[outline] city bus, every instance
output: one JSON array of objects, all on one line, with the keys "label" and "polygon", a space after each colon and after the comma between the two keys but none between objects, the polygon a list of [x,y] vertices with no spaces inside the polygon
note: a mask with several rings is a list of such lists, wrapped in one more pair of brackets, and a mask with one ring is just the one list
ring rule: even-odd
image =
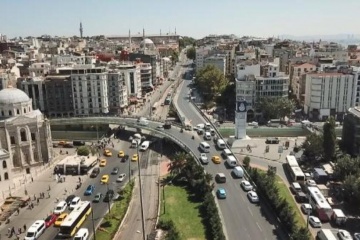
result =
[{"label": "city bus", "polygon": [[294,181],[300,182],[305,181],[305,175],[301,169],[302,168],[298,167],[294,166],[295,167],[289,167],[291,177],[293,180]]},{"label": "city bus", "polygon": [[318,187],[308,187],[308,189],[310,197],[310,203],[315,211],[317,216],[322,222],[326,222],[330,220],[331,214],[332,216],[333,211],[330,205],[327,201],[326,199],[321,192]]},{"label": "city bus", "polygon": [[299,165],[295,157],[296,156],[288,155],[286,157],[286,161],[289,167],[299,167]]},{"label": "city bus", "polygon": [[57,234],[61,237],[69,238],[75,235],[75,234],[84,222],[89,214],[90,214],[92,210],[90,201],[81,201],[72,212],[68,215],[60,226],[59,234]]}]

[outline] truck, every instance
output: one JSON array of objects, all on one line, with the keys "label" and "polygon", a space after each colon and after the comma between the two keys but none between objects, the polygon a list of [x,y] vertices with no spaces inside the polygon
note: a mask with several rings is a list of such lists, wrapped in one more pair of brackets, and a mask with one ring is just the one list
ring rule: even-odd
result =
[{"label": "truck", "polygon": [[316,239],[323,240],[336,240],[338,239],[334,234],[331,229],[322,229],[317,232]]},{"label": "truck", "polygon": [[140,149],[142,151],[146,151],[148,148],[150,144],[150,141],[145,141],[141,144]]},{"label": "truck", "polygon": [[340,226],[345,224],[347,219],[346,215],[345,215],[341,209],[333,209],[333,213],[331,217],[331,218],[336,224]]}]

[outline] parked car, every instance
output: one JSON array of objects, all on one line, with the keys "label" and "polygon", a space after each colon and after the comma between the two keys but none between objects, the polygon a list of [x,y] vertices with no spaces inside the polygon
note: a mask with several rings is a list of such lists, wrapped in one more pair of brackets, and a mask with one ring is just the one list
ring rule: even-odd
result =
[{"label": "parked car", "polygon": [[85,189],[84,195],[91,195],[93,192],[95,188],[95,186],[93,185],[89,185],[86,190]]},{"label": "parked car", "polygon": [[251,190],[251,191],[248,192],[247,195],[249,199],[252,203],[256,203],[259,202],[259,198],[256,192]]},{"label": "parked car", "polygon": [[241,181],[241,184],[240,184],[243,189],[243,190],[248,191],[249,191],[253,189],[253,187],[250,183],[249,181],[245,180]]},{"label": "parked car", "polygon": [[45,222],[46,228],[50,227],[53,223],[54,224],[57,219],[57,215],[53,214],[49,215],[45,220]]}]

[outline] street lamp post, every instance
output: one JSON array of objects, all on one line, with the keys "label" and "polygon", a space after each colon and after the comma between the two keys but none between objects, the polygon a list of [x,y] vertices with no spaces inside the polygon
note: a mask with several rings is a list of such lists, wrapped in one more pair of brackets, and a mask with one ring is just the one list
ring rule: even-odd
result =
[{"label": "street lamp post", "polygon": [[94,220],[93,209],[91,209],[91,214],[92,222],[93,234],[94,238],[92,239],[96,240],[96,233],[95,224]]},{"label": "street lamp post", "polygon": [[[110,202],[111,200],[109,195],[108,206],[108,212],[110,213],[111,208],[110,207]],[[107,192],[109,192],[109,183],[106,184],[107,188]]]},{"label": "street lamp post", "polygon": [[141,211],[142,225],[142,230],[143,240],[146,240],[145,227],[144,211],[143,206],[142,186],[141,177],[140,161],[139,150],[139,143],[137,146],[138,166],[138,174],[139,182],[140,200]]}]

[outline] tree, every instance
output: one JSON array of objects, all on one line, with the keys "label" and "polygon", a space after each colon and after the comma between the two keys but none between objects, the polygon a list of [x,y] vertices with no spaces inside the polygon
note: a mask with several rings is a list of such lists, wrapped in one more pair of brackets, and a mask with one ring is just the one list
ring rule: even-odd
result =
[{"label": "tree", "polygon": [[194,38],[190,37],[187,37],[185,36],[179,39],[179,48],[182,49],[189,45],[194,46],[196,41]]},{"label": "tree", "polygon": [[323,129],[323,142],[324,156],[326,161],[330,161],[334,159],[335,155],[336,142],[335,123],[335,121],[333,117],[329,117],[331,118],[324,124]]},{"label": "tree", "polygon": [[311,133],[311,134],[307,136],[301,147],[304,149],[304,155],[310,160],[317,160],[322,158],[323,156],[324,151],[323,150],[323,135],[319,134],[319,135],[315,133]]},{"label": "tree", "polygon": [[350,175],[346,177],[345,178],[345,179],[342,186],[342,192],[341,192],[344,199],[347,204],[344,206],[347,206],[353,211],[355,207],[357,211],[360,208],[358,202],[359,204],[360,198],[360,179],[358,176]]},{"label": "tree", "polygon": [[185,152],[177,152],[174,157],[172,161],[169,164],[169,172],[174,175],[176,176],[180,175],[183,171],[186,165],[188,156]]},{"label": "tree", "polygon": [[308,240],[312,239],[310,237],[310,233],[308,229],[303,227],[300,227],[302,228],[295,229],[291,235],[290,239],[293,240]]},{"label": "tree", "polygon": [[204,102],[210,102],[214,100],[216,96],[217,96],[221,93],[228,83],[228,82],[223,73],[217,68],[213,65],[206,65],[206,66],[198,70],[196,73],[195,83],[200,91],[203,95]]},{"label": "tree", "polygon": [[188,49],[186,55],[188,59],[195,60],[196,56],[196,51],[195,47],[192,47]]},{"label": "tree", "polygon": [[172,64],[175,64],[179,59],[179,55],[177,51],[172,51],[171,60],[172,60]]},{"label": "tree", "polygon": [[88,156],[90,152],[89,147],[87,146],[81,146],[77,148],[77,155],[82,156]]},{"label": "tree", "polygon": [[257,104],[256,105],[257,110],[263,113],[264,118],[268,120],[271,119],[276,119],[278,118],[283,119],[287,116],[291,115],[293,112],[295,108],[295,103],[293,100],[286,98],[271,98],[267,97],[265,98],[261,98]]},{"label": "tree", "polygon": [[360,158],[352,158],[348,155],[345,155],[338,159],[334,168],[334,176],[340,180],[344,180],[346,177],[347,176],[352,175],[356,176],[360,176]]},{"label": "tree", "polygon": [[233,99],[236,99],[236,85],[232,83],[227,84],[221,93],[221,97],[220,95],[216,100],[217,104],[224,107],[226,115],[224,113],[224,116],[219,116],[219,119],[226,118],[226,116],[228,116],[230,112],[234,112],[234,110],[236,106],[236,101]]},{"label": "tree", "polygon": [[250,165],[250,157],[248,156],[246,156],[243,161],[243,164],[246,169],[248,169]]}]

